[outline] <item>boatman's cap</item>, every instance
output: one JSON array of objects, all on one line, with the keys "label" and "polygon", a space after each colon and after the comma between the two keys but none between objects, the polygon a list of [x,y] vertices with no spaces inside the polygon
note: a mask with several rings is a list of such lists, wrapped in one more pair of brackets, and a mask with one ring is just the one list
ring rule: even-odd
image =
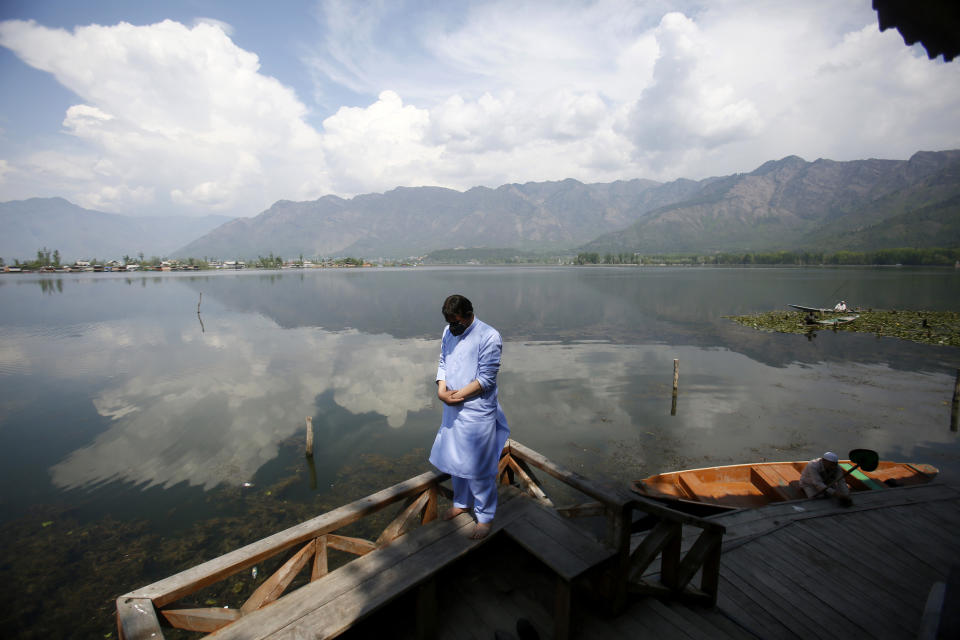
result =
[{"label": "boatman's cap", "polygon": [[823,454],[822,459],[835,463],[839,462],[838,461],[838,454],[828,451]]}]

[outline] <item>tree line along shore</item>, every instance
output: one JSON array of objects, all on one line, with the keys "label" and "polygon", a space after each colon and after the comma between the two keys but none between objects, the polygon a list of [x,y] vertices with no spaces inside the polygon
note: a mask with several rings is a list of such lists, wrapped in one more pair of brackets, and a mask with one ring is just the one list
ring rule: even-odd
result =
[{"label": "tree line along shore", "polygon": [[448,249],[431,252],[424,256],[396,260],[379,258],[372,260],[354,257],[323,258],[298,256],[294,259],[285,259],[272,253],[254,258],[226,260],[215,258],[165,258],[158,256],[145,257],[141,252],[135,257],[127,255],[115,260],[77,260],[69,264],[61,260],[59,250],[38,249],[36,259],[7,262],[0,256],[0,271],[13,272],[38,271],[42,272],[87,271],[148,271],[227,269],[261,269],[436,265],[511,265],[526,264],[549,265],[608,265],[665,266],[709,265],[832,266],[943,266],[960,268],[960,248],[901,248],[866,251],[838,251],[834,253],[810,251],[744,252],[721,252],[709,254],[661,254],[581,252],[577,254],[539,253],[509,249]]},{"label": "tree line along shore", "polygon": [[578,253],[576,259],[577,264],[657,264],[752,265],[843,266],[901,265],[906,266],[957,266],[960,262],[960,248],[896,248],[867,251],[839,251],[832,253],[817,251],[735,252],[721,252],[707,255],[697,254],[666,254],[642,255],[635,253]]}]

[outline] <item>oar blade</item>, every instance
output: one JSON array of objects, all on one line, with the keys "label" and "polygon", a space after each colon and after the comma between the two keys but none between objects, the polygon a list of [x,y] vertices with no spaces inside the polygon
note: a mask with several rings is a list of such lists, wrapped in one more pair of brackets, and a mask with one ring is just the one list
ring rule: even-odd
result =
[{"label": "oar blade", "polygon": [[851,461],[856,464],[864,471],[868,472],[873,471],[878,467],[879,461],[879,456],[876,451],[865,449],[856,449],[849,451],[848,457]]}]

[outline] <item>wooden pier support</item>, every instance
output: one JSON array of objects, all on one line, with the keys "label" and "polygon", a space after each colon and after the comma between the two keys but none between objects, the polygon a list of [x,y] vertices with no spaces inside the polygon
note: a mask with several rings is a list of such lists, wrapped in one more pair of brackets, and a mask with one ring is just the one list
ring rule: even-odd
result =
[{"label": "wooden pier support", "polygon": [[312,417],[306,417],[306,455],[311,458],[313,454],[313,432]]},{"label": "wooden pier support", "polygon": [[674,363],[673,379],[672,396],[671,415],[675,417],[677,409],[678,388],[679,370],[679,359],[674,359],[673,363]]},{"label": "wooden pier support", "polygon": [[956,432],[958,431],[958,422],[960,422],[960,369],[958,369],[956,375],[956,381],[952,400],[951,417],[951,431]]},{"label": "wooden pier support", "polygon": [[430,578],[417,588],[416,601],[416,640],[435,640],[438,636],[438,613],[436,587],[436,578]]}]

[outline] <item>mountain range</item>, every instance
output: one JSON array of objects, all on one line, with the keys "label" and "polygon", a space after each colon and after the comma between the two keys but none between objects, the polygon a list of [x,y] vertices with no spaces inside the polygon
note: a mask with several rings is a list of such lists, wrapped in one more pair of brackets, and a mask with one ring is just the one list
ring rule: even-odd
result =
[{"label": "mountain range", "polygon": [[795,250],[865,250],[900,247],[960,247],[960,151],[918,152],[907,161],[866,160],[842,162],[820,159],[812,163],[795,156],[767,162],[749,174],[738,174],[705,182],[695,196],[643,213],[630,227],[597,237],[582,247],[589,251],[690,252]]},{"label": "mountain range", "polygon": [[164,216],[138,217],[108,213],[82,208],[62,198],[32,198],[25,200],[0,203],[0,256],[12,264],[13,259],[34,259],[37,251],[45,247],[51,251],[58,250],[64,260],[91,259],[118,259],[125,255],[135,256],[141,252],[146,256],[165,256],[228,221],[229,217],[212,215],[201,217]]},{"label": "mountain range", "polygon": [[256,217],[235,219],[182,248],[180,255],[254,256],[272,251],[279,255],[393,257],[419,255],[445,248],[508,248],[530,252],[621,252],[660,253],[813,249],[829,251],[903,247],[960,246],[960,151],[918,152],[908,160],[807,161],[795,156],[767,162],[749,173],[695,180],[680,179],[664,183],[638,179],[588,185],[575,180],[504,185],[495,189],[478,187],[462,192],[435,187],[404,188],[347,199],[330,196],[307,202],[280,201]]},{"label": "mountain range", "polygon": [[366,194],[347,199],[331,195],[307,202],[279,201],[253,218],[136,218],[85,210],[58,198],[0,203],[0,221],[5,227],[0,256],[31,256],[39,247],[59,248],[63,255],[110,256],[138,251],[183,257],[251,258],[272,253],[279,256],[401,258],[443,249],[473,248],[504,249],[555,255],[580,252],[709,253],[720,251],[865,250],[897,247],[960,247],[960,150],[915,153],[909,160],[806,161],[796,155],[765,163],[752,172],[703,179],[662,182],[640,179],[586,185],[574,179],[476,188],[463,192],[437,187],[403,187],[381,194]]}]

